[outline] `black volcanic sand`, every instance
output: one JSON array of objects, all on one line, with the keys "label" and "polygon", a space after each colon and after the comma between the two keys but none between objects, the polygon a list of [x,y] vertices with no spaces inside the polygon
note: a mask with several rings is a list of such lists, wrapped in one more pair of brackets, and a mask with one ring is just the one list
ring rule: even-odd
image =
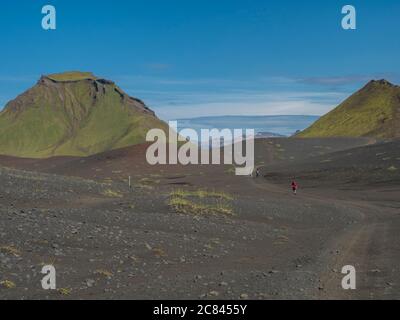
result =
[{"label": "black volcanic sand", "polygon": [[[256,161],[262,174],[259,178],[233,176],[233,166],[148,166],[144,159],[145,146],[126,148],[86,158],[61,157],[43,160],[1,157],[0,183],[0,299],[314,299],[325,298],[368,299],[400,298],[399,284],[400,238],[400,184],[399,175],[400,165],[399,142],[378,142],[368,139],[263,139],[256,142]],[[232,196],[233,200],[226,200],[233,209],[234,215],[216,213],[177,213],[167,205],[171,192],[176,189],[222,191]],[[41,267],[52,263],[57,269],[57,291],[46,291],[41,288]],[[346,265],[355,265],[357,272],[357,290],[347,292],[341,288],[341,268]],[[291,176],[296,176],[300,188],[297,197],[290,193]],[[215,199],[206,196],[198,200],[210,206]],[[129,190],[127,178],[130,174],[133,187]]]}]

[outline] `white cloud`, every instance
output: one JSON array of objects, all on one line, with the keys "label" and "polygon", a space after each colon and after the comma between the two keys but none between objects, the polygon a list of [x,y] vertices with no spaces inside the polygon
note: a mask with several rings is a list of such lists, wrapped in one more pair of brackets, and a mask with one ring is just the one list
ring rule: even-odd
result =
[{"label": "white cloud", "polygon": [[322,81],[285,77],[264,77],[256,79],[209,79],[205,78],[189,79],[169,79],[154,77],[125,75],[115,77],[130,95],[139,97],[143,100],[156,112],[158,116],[166,120],[180,118],[187,118],[205,116],[230,115],[322,115],[336,106],[350,94],[342,89],[333,91],[326,86],[316,86],[315,82]]},{"label": "white cloud", "polygon": [[173,102],[167,103],[160,101],[155,101],[151,103],[151,108],[156,111],[157,115],[166,120],[173,119],[206,116],[235,115],[322,115],[338,105],[346,96],[340,93],[328,92],[292,92],[266,93],[246,92],[244,93],[228,93],[208,95],[191,94],[187,94],[178,95]]},{"label": "white cloud", "polygon": [[245,103],[247,102],[226,103],[222,102],[175,106],[153,107],[158,115],[160,117],[164,119],[173,119],[206,116],[237,115],[321,115],[331,110],[333,106],[330,104],[317,103],[308,101],[304,101],[298,100],[300,101],[251,102]]}]

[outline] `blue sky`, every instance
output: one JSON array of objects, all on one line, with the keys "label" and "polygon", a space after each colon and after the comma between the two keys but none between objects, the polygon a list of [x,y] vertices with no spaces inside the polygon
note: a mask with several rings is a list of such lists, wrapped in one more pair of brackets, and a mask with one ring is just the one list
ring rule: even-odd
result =
[{"label": "blue sky", "polygon": [[[209,115],[323,114],[372,78],[384,78],[400,84],[400,0],[305,1],[187,0],[100,1],[96,0],[49,0],[45,1],[19,0],[2,0],[0,18],[1,47],[0,54],[0,106],[34,84],[41,74],[73,70],[91,71],[100,76],[114,80],[128,93],[142,99],[164,119],[184,118]],[[46,4],[53,4],[57,10],[57,31],[44,31],[41,27],[41,7]],[[346,31],[341,28],[341,8],[348,3],[357,8],[357,30]]]}]

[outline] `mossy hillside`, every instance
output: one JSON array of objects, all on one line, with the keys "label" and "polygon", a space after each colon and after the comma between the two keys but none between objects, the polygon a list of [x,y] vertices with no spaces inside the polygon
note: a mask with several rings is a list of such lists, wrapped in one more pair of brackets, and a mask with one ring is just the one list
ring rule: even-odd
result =
[{"label": "mossy hillside", "polygon": [[359,91],[350,97],[332,111],[321,118],[310,127],[299,134],[298,137],[356,137],[369,136],[379,138],[387,138],[398,137],[400,133],[398,129],[399,125],[400,105],[400,87],[391,84],[383,79],[379,81],[372,81]]},{"label": "mossy hillside", "polygon": [[167,130],[167,125],[156,117],[153,112],[138,100],[128,96],[112,82],[87,79],[75,81],[57,82],[47,77],[43,77],[37,85],[9,103],[0,115],[0,154],[24,157],[34,157],[39,158],[60,155],[83,156],[136,144],[144,142],[147,131],[152,128],[159,128]]},{"label": "mossy hillside", "polygon": [[96,80],[97,78],[91,72],[87,72],[71,71],[72,72],[68,72],[56,74],[53,74],[46,76],[50,79],[54,81],[62,82],[73,81],[78,81],[87,79]]}]

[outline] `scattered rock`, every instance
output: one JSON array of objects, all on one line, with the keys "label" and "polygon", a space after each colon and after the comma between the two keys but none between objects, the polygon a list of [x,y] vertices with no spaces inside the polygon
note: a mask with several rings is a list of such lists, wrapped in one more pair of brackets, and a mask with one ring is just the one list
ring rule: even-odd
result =
[{"label": "scattered rock", "polygon": [[95,284],[95,280],[91,279],[87,279],[86,282],[87,287],[91,288]]},{"label": "scattered rock", "polygon": [[209,295],[212,296],[216,297],[219,296],[219,292],[217,291],[213,291],[209,292]]}]

